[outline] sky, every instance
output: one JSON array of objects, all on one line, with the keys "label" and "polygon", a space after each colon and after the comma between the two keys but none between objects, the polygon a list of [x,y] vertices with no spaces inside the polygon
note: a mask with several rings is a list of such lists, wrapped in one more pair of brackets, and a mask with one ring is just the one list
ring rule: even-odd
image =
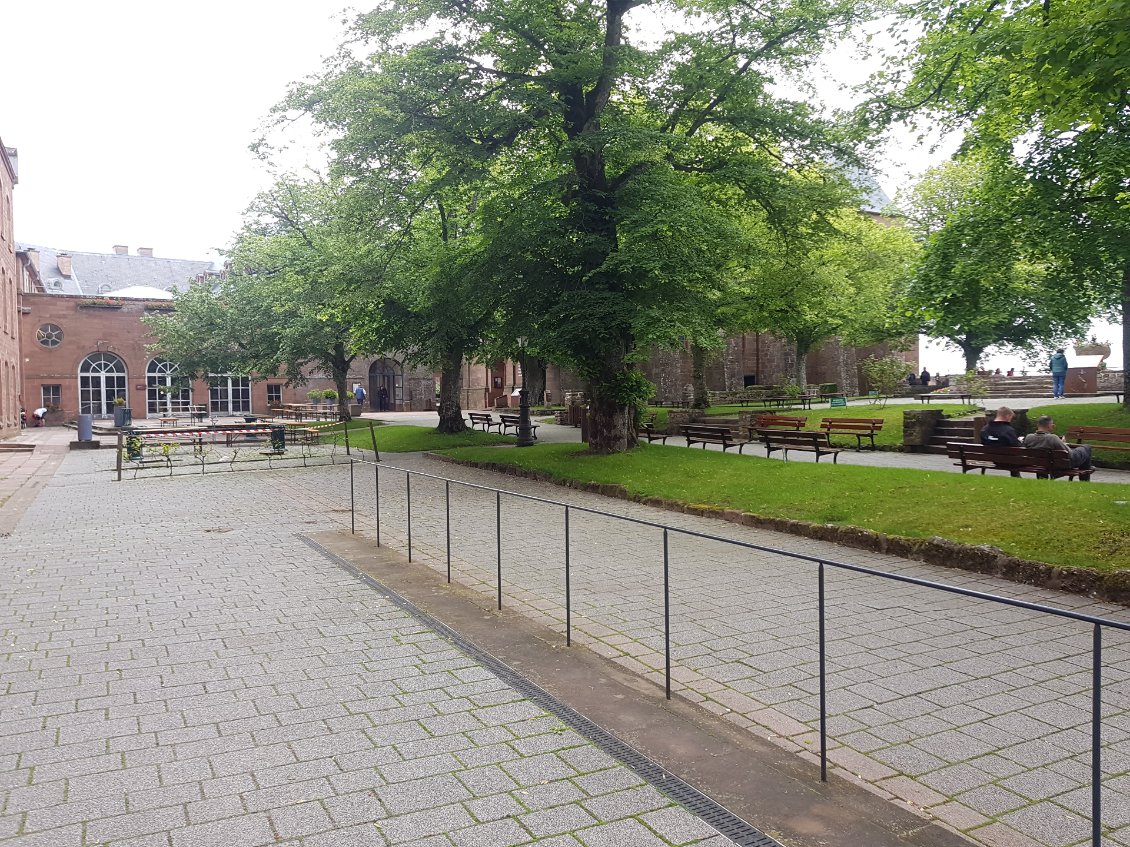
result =
[{"label": "sky", "polygon": [[[248,149],[290,83],[317,72],[341,40],[343,14],[350,6],[338,0],[198,0],[191,4],[162,3],[151,0],[10,0],[4,3],[0,63],[0,139],[19,150],[19,181],[13,201],[17,241],[75,251],[110,252],[114,244],[152,248],[158,257],[219,260],[218,251],[229,244],[253,195],[270,185],[270,174]],[[905,133],[892,139],[878,165],[877,180],[891,196],[931,165],[945,158],[952,144],[935,152],[909,142]],[[818,86],[823,96],[838,99],[835,82],[861,83],[869,67],[848,47],[832,53],[826,61],[829,79]],[[922,361],[932,370],[959,371],[961,357],[926,347]],[[1100,327],[1100,336],[1116,341],[1114,332]],[[1020,360],[1000,358],[1006,368]]]}]

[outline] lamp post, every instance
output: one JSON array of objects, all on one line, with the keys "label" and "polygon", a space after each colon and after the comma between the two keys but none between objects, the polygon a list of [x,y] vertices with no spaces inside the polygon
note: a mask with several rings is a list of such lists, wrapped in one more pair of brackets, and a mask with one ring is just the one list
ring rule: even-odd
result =
[{"label": "lamp post", "polygon": [[519,391],[520,402],[519,407],[519,422],[517,440],[517,447],[526,447],[534,445],[535,439],[531,425],[528,392],[526,388],[525,361],[525,352],[528,340],[524,337],[520,337],[517,342],[521,351],[522,381],[522,386]]}]

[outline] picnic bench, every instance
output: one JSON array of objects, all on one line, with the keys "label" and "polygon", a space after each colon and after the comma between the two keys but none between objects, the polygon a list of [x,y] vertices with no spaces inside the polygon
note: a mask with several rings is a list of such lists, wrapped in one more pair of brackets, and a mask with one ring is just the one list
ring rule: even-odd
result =
[{"label": "picnic bench", "polygon": [[836,448],[831,444],[828,432],[820,430],[795,430],[771,428],[756,429],[759,440],[765,445],[767,458],[775,451],[783,451],[783,457],[786,462],[790,450],[815,453],[817,463],[822,455],[833,455],[833,462],[836,463],[841,448]]},{"label": "picnic bench", "polygon": [[961,467],[963,474],[971,470],[980,470],[982,475],[988,470],[1008,471],[1012,476],[1019,476],[1023,473],[1032,473],[1038,478],[1057,478],[1065,476],[1072,480],[1076,477],[1085,482],[1089,481],[1094,468],[1079,469],[1070,467],[1070,453],[1050,448],[1033,448],[1002,446],[990,446],[969,442],[947,442],[947,457],[958,460],[953,464]]},{"label": "picnic bench", "polygon": [[729,427],[706,425],[689,424],[683,426],[683,431],[688,447],[700,442],[705,450],[707,444],[719,444],[724,451],[732,447],[736,446],[741,454],[743,448],[748,441],[734,438]]},{"label": "picnic bench", "polygon": [[501,434],[502,430],[502,425],[501,421],[495,421],[491,413],[484,413],[468,412],[469,426],[472,430],[481,425],[483,431],[489,431],[496,428]]},{"label": "picnic bench", "polygon": [[1095,449],[1125,452],[1130,451],[1130,428],[1099,427],[1087,426],[1072,426],[1067,429],[1066,441],[1078,444],[1089,444]]},{"label": "picnic bench", "polygon": [[773,407],[780,408],[784,408],[787,406],[799,406],[805,409],[811,409],[813,398],[809,396],[802,395],[796,396],[783,395],[781,396],[768,396],[759,398],[759,401],[767,408]]},{"label": "picnic bench", "polygon": [[[501,434],[507,434],[508,429],[512,427],[517,435],[518,434],[521,421],[521,415],[499,413]],[[536,440],[536,430],[539,425],[531,421],[530,423],[531,435]]]},{"label": "picnic bench", "polygon": [[833,434],[840,435],[854,435],[857,439],[857,452],[862,448],[862,440],[865,436],[870,439],[871,449],[875,448],[874,435],[881,430],[884,422],[882,418],[877,419],[871,418],[837,418],[823,418],[820,425],[821,429],[827,432],[829,436]]},{"label": "picnic bench", "polygon": [[206,406],[200,405],[190,405],[188,408],[189,417],[194,421],[202,422],[209,416],[209,412]]},{"label": "picnic bench", "polygon": [[972,395],[968,393],[963,393],[957,392],[953,393],[947,392],[930,392],[917,395],[919,400],[924,403],[930,400],[953,399],[958,399],[963,405],[972,405]]}]

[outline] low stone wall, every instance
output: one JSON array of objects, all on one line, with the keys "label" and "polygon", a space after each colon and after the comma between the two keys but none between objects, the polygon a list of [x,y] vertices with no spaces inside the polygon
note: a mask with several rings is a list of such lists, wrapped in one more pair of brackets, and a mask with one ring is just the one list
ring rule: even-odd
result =
[{"label": "low stone wall", "polygon": [[694,409],[688,409],[684,410],[672,410],[667,413],[667,425],[666,432],[671,435],[679,435],[682,431],[682,427],[688,424],[699,422],[703,420],[705,416],[702,410]]},{"label": "low stone wall", "polygon": [[925,409],[921,410],[906,410],[903,414],[903,446],[913,452],[917,451],[929,444],[930,439],[936,427],[943,419],[943,411],[936,409]]}]

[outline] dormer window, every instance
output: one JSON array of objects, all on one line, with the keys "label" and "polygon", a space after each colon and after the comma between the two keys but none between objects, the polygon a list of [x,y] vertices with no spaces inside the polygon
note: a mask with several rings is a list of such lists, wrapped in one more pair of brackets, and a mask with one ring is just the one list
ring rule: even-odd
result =
[{"label": "dormer window", "polygon": [[101,296],[107,294],[112,290],[111,285],[104,283],[98,286],[98,292]]}]

